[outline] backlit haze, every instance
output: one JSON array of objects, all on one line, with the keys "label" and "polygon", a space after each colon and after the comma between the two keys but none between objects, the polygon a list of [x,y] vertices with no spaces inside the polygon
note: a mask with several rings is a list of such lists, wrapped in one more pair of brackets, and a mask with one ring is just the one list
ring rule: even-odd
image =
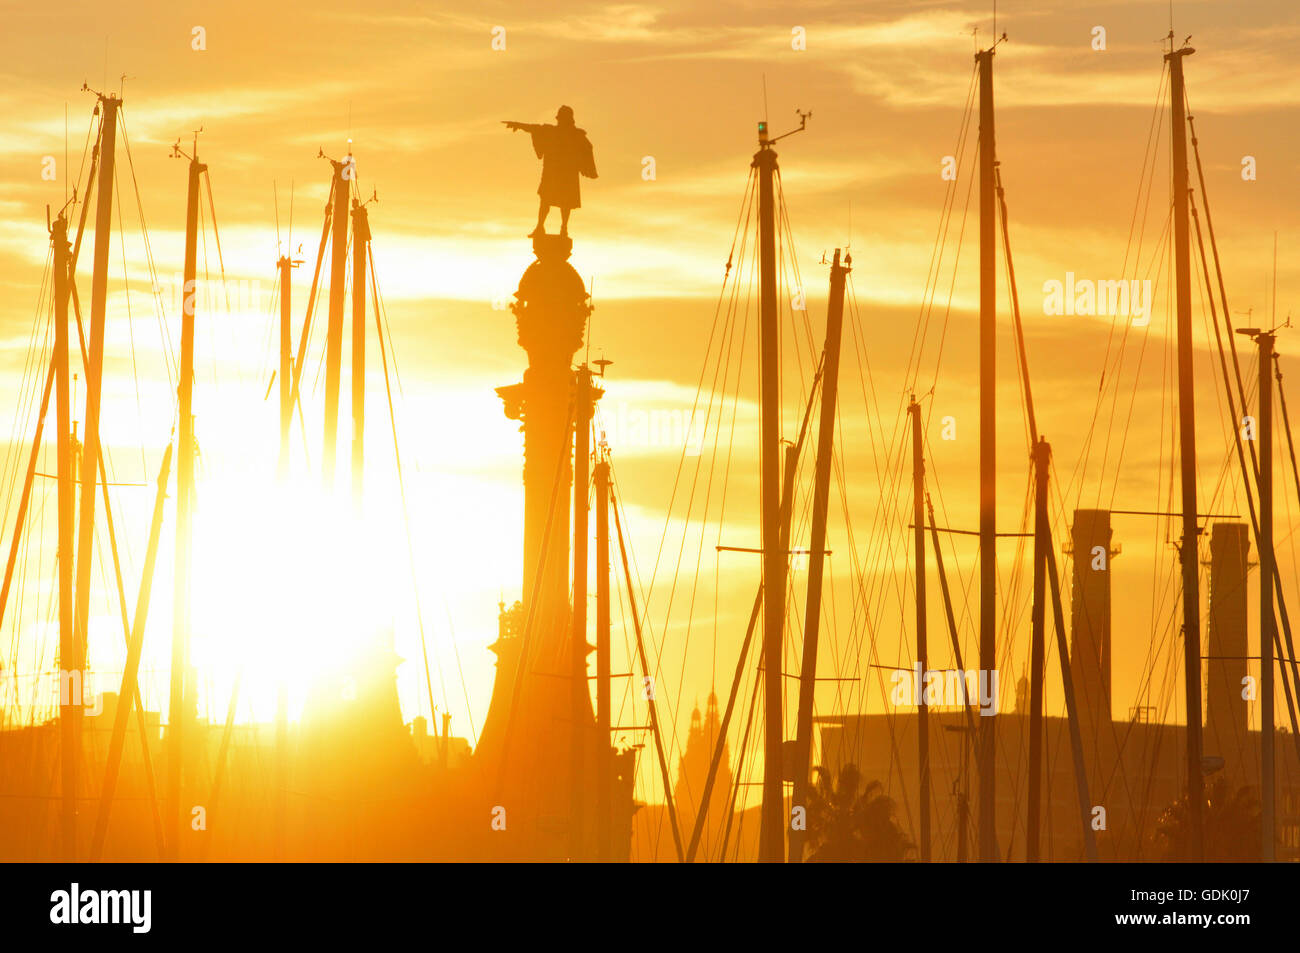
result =
[{"label": "backlit haze", "polygon": [[[394,630],[405,718],[430,708],[374,320],[368,370],[367,525],[344,529],[318,520],[324,298],[302,376],[304,431],[295,420],[290,500],[272,494],[277,442],[275,261],[282,252],[305,261],[294,273],[294,323],[302,320],[329,182],[328,157],[354,151],[360,191],[369,198],[374,258],[397,366],[392,386],[433,701],[472,742],[491,696],[498,601],[519,599],[522,567],[522,438],[492,389],[518,381],[526,362],[506,302],[529,261],[539,167],[528,142],[499,121],[549,122],[565,103],[593,141],[600,178],[583,181],[571,260],[595,295],[588,356],[610,358],[600,419],[611,446],[663,701],[683,743],[691,707],[714,687],[725,698],[759,574],[757,556],[715,552],[715,545],[758,546],[756,325],[751,324],[730,455],[726,521],[683,524],[682,496],[711,454],[681,456],[761,118],[782,134],[812,110],[806,131],[779,144],[782,181],[811,333],[820,352],[830,250],[847,246],[854,257],[839,433],[844,495],[833,489],[830,628],[819,674],[860,680],[819,689],[819,711],[885,707],[873,664],[911,665],[906,520],[880,561],[879,477],[901,446],[906,370],[946,194],[942,157],[955,154],[976,51],[994,34],[988,2],[554,4],[478,4],[448,13],[429,3],[308,4],[7,4],[0,46],[0,403],[4,416],[4,554],[34,425],[32,378],[44,374],[50,307],[41,285],[49,250],[45,206],[60,207],[78,171],[94,99],[80,85],[121,93],[133,165],[118,151],[124,232],[111,249],[103,422],[114,506],[128,605],[135,602],[159,463],[174,419],[179,277],[184,233],[185,163],[168,157],[177,138],[210,165],[217,233],[205,204],[198,274],[237,283],[198,309],[195,398],[198,469],[194,623],[201,713],[222,720],[235,672],[246,668],[240,719],[271,719],[280,667],[306,675],[341,652],[359,621]],[[1044,281],[1133,277],[1124,260],[1170,25],[1168,2],[1025,2],[1000,4],[995,69],[998,144],[1040,429],[1054,444],[1058,528],[1075,505],[1176,510],[1171,480],[1172,356],[1166,261],[1151,267],[1169,196],[1166,118],[1138,274],[1157,279],[1150,328],[1131,330],[1108,457],[1096,441],[1080,463],[1111,335],[1111,318],[1043,314]],[[1174,32],[1198,48],[1185,67],[1234,323],[1268,326],[1277,235],[1276,321],[1289,315],[1300,289],[1299,12],[1292,2],[1178,2]],[[971,172],[967,151],[917,388],[926,397],[933,491],[948,526],[976,526],[976,202],[970,202],[946,331],[940,335]],[[1116,718],[1141,703],[1182,719],[1173,523],[1116,517],[1114,700]],[[1246,516],[1220,388],[1208,349],[1198,356],[1201,510]],[[6,669],[54,666],[53,561],[31,552],[0,639]],[[1005,280],[1001,278],[999,529],[1019,530],[1029,474]],[[1029,647],[1028,561],[1003,541],[1002,707],[1010,710]],[[171,512],[167,512],[146,642],[146,705],[165,709],[170,636]],[[101,520],[91,627],[91,663],[111,690],[123,658],[121,622]],[[795,438],[813,364],[801,314],[788,327],[783,437]],[[855,546],[889,571],[864,629],[840,500],[847,499]],[[951,551],[959,624],[974,647],[975,543],[958,538]],[[1278,553],[1291,604],[1299,604],[1293,495],[1277,503]],[[1287,396],[1300,400],[1300,331],[1278,334]],[[320,558],[341,536],[368,554],[362,579]],[[40,480],[32,510],[53,552],[53,480]],[[615,724],[641,725],[627,679],[615,687]],[[142,208],[167,320],[161,324],[140,229]],[[616,604],[614,672],[633,667]],[[90,300],[90,236],[76,270],[84,314]],[[346,471],[348,419],[345,365],[339,469]],[[273,530],[288,510],[295,535],[282,551]],[[1064,710],[1053,660],[1046,708]],[[344,614],[321,611],[323,598],[348,591]],[[939,439],[941,417],[954,416],[957,440]],[[1281,441],[1277,479],[1294,489]],[[10,639],[16,612],[25,626],[21,652]],[[1256,159],[1257,180],[1242,180],[1242,157]],[[1243,340],[1243,370],[1254,378],[1253,347]],[[1106,50],[1092,49],[1094,26],[1106,27]],[[804,27],[806,50],[792,50],[793,28]],[[206,50],[191,49],[194,27],[205,29]],[[505,50],[491,48],[495,26],[505,27]],[[56,180],[41,178],[45,156],[54,157]],[[798,673],[797,633],[785,669]],[[38,470],[55,471],[50,442]]]}]

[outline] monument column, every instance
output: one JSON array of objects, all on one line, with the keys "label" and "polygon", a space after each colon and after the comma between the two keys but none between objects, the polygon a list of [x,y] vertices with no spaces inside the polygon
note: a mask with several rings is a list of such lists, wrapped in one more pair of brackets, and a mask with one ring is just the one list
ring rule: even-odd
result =
[{"label": "monument column", "polygon": [[522,382],[497,389],[508,418],[521,421],[524,438],[524,551],[521,605],[503,620],[500,638],[492,647],[498,657],[493,695],[476,754],[486,792],[505,808],[512,852],[519,856],[566,857],[574,737],[590,749],[581,756],[594,764],[595,722],[589,699],[576,714],[586,729],[575,733],[569,588],[573,435],[576,421],[574,355],[581,346],[590,309],[584,281],[568,261],[573,242],[567,237],[541,234],[532,239],[536,260],[524,271],[513,304],[519,343],[529,356]]}]

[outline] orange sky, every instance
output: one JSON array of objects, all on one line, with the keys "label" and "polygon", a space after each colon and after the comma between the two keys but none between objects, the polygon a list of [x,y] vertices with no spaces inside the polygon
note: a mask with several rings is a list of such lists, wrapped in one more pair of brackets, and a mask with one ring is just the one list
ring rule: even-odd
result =
[{"label": "orange sky", "polygon": [[[4,449],[5,551],[16,499],[8,495],[32,428],[27,365],[48,245],[44,207],[59,204],[79,162],[93,100],[80,85],[122,91],[136,179],[159,276],[180,272],[185,165],[167,158],[171,143],[202,126],[227,278],[261,283],[262,308],[200,320],[195,403],[202,452],[200,502],[226,542],[210,547],[214,582],[196,598],[206,609],[211,711],[222,713],[234,652],[220,650],[255,573],[240,555],[258,526],[230,534],[230,521],[249,514],[274,463],[276,403],[262,400],[274,361],[270,303],[278,248],[304,249],[294,291],[300,318],[329,175],[316,150],[339,156],[352,138],[362,190],[379,194],[370,214],[376,261],[402,377],[397,410],[436,704],[451,711],[456,734],[481,725],[490,691],[497,597],[518,598],[521,555],[520,439],[492,388],[517,381],[524,365],[509,313],[495,308],[527,264],[538,167],[525,138],[505,132],[498,120],[547,121],[567,102],[593,140],[600,179],[582,182],[584,207],[573,214],[574,265],[595,287],[591,349],[612,358],[604,407],[643,585],[649,586],[681,448],[629,430],[637,412],[690,414],[754,143],[754,123],[766,113],[776,133],[796,125],[795,108],[814,111],[806,132],[779,145],[785,194],[813,335],[820,342],[825,316],[825,252],[852,246],[855,333],[846,347],[841,417],[846,497],[860,558],[892,545],[894,566],[874,577],[870,629],[856,616],[843,514],[832,516],[834,631],[820,674],[863,677],[872,638],[879,663],[910,665],[908,550],[897,523],[909,499],[878,485],[896,461],[906,371],[945,191],[940,161],[955,151],[976,41],[990,36],[989,3],[621,4],[480,4],[473,13],[436,13],[428,3],[130,4],[97,14],[60,2],[7,9],[0,62],[0,390],[14,407]],[[1167,2],[1030,2],[1001,4],[997,29],[1010,35],[996,58],[997,133],[1041,428],[1054,444],[1057,478],[1080,473],[1060,504],[1169,509],[1170,421],[1166,283],[1159,281],[1149,336],[1129,341],[1114,438],[1128,426],[1122,463],[1083,442],[1106,353],[1109,319],[1043,315],[1042,282],[1066,275],[1119,279],[1141,171],[1169,24]],[[1235,322],[1269,309],[1273,234],[1277,232],[1279,321],[1299,288],[1300,207],[1294,134],[1300,109],[1300,17],[1289,2],[1199,3],[1177,2],[1175,31],[1199,49],[1186,68]],[[647,609],[667,712],[684,741],[689,708],[714,685],[725,692],[758,572],[749,556],[713,558],[714,544],[756,546],[755,339],[750,329],[723,529],[715,494],[704,528],[683,529],[680,490]],[[175,405],[127,167],[120,163],[130,317],[119,242],[113,248],[105,417],[117,481],[152,483]],[[927,436],[950,525],[975,524],[975,204],[971,204],[942,355],[939,336],[971,165],[968,152],[917,389],[935,387]],[[1180,719],[1173,563],[1164,522],[1116,519],[1115,714],[1141,701]],[[370,366],[372,512],[381,549],[372,605],[393,605],[406,714],[427,709],[377,365]],[[1028,473],[1004,287],[1001,348],[1000,524],[1017,529]],[[1235,477],[1218,489],[1228,438],[1207,351],[1198,395],[1203,509],[1246,514]],[[129,600],[138,582],[152,489],[117,488]],[[1009,708],[1028,646],[1027,559],[1006,621],[1004,707]],[[799,332],[789,336],[784,437],[794,437],[811,360]],[[91,660],[120,665],[120,624],[107,595],[97,601]],[[154,668],[166,659],[169,547],[164,543],[149,635]],[[963,636],[973,648],[974,545],[954,544]],[[1167,196],[1167,144],[1162,143],[1141,260],[1148,276]],[[312,461],[319,459],[319,340],[315,337],[303,381]],[[1293,497],[1277,505],[1284,578],[1295,581]],[[861,682],[854,697],[831,683],[817,697],[824,713],[862,704]],[[939,441],[937,419],[956,416],[958,440]],[[671,603],[668,580],[685,532],[685,556]],[[1012,586],[1014,542],[1005,543],[1002,585]],[[49,603],[25,602],[28,625],[39,626]],[[686,479],[712,463],[710,452],[684,461]],[[1133,374],[1142,340],[1148,341],[1132,412]],[[1244,155],[1257,158],[1258,180],[1240,178]],[[89,299],[89,256],[78,269],[83,303]],[[1095,25],[1108,31],[1104,53],[1090,47]],[[57,181],[41,179],[44,156],[55,157]],[[791,29],[802,26],[808,48],[791,50]],[[505,27],[506,50],[491,49],[493,27]],[[205,29],[206,50],[191,49],[193,27]],[[205,247],[209,272],[217,273],[216,244]],[[623,724],[645,722],[624,701]],[[866,704],[883,703],[873,674]],[[798,671],[796,634],[785,666]],[[1052,678],[1047,707],[1062,706]]]}]

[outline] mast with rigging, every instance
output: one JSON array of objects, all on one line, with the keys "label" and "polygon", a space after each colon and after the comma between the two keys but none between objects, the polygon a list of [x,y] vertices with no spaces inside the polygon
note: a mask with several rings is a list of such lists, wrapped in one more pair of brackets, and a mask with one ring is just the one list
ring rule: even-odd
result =
[{"label": "mast with rigging", "polygon": [[177,485],[173,622],[168,737],[168,778],[167,799],[170,821],[169,854],[172,861],[180,859],[184,747],[191,700],[188,696],[193,501],[195,448],[193,430],[192,398],[193,394],[195,315],[197,298],[196,279],[198,217],[200,179],[207,167],[198,160],[196,132],[192,154],[186,157],[178,145],[173,148],[173,156],[189,158],[184,259],[182,325],[178,397],[178,440],[176,457]]},{"label": "mast with rigging", "polygon": [[767,121],[759,122],[759,149],[751,161],[758,174],[759,216],[759,269],[761,412],[760,431],[760,510],[762,525],[762,577],[765,590],[763,636],[764,696],[764,760],[759,855],[762,862],[782,862],[785,854],[784,830],[783,659],[784,600],[786,587],[787,552],[781,544],[780,343],[777,286],[775,181],[778,167],[774,142],[805,128],[807,115],[801,114],[800,128],[776,137],[769,137]]},{"label": "mast with rigging", "polygon": [[[979,506],[979,659],[981,672],[992,682],[992,674],[996,669],[996,457],[996,262],[994,209],[996,156],[995,151],[992,68],[995,45],[976,54],[979,71],[979,234],[980,253],[979,384],[980,395]],[[995,780],[996,717],[981,718],[978,751],[979,785],[978,826],[979,857],[984,862],[997,861]]]},{"label": "mast with rigging", "polygon": [[[351,406],[353,429],[351,452],[351,473],[353,504],[357,514],[361,513],[364,484],[364,440],[366,317],[366,273],[371,237],[366,203],[354,199],[352,209],[353,253],[352,300]],[[335,254],[342,254],[341,246],[336,245]]]},{"label": "mast with rigging", "polygon": [[[83,692],[88,639],[89,610],[95,514],[100,462],[100,423],[102,372],[106,318],[108,257],[111,240],[116,134],[121,98],[97,93],[102,114],[99,147],[99,174],[93,262],[90,334],[86,375],[86,395],[76,558],[76,601],[75,634],[71,657],[61,659],[60,667],[79,685],[78,696]],[[77,795],[82,729],[82,697],[67,708],[62,729],[65,744],[62,750],[64,852],[69,861],[77,857],[75,803]]]},{"label": "mast with rigging", "polygon": [[[68,330],[71,271],[71,258],[65,214],[60,212],[51,231],[55,281],[55,362],[57,399],[58,555],[58,621],[60,657],[66,659],[76,657],[74,618],[73,565],[76,494],[72,469],[71,434],[71,398],[69,385]],[[66,756],[62,759],[63,783],[62,817],[65,847],[75,844],[75,813],[76,761]],[[71,709],[82,700],[72,699],[66,686],[60,686],[60,727],[63,750],[73,752],[77,746]],[[68,849],[69,860],[73,857],[73,850]]]},{"label": "mast with rigging", "polygon": [[1184,660],[1185,676],[1187,797],[1192,859],[1203,858],[1203,799],[1201,665],[1199,610],[1197,490],[1193,351],[1191,309],[1189,229],[1189,174],[1187,156],[1183,60],[1195,50],[1185,46],[1164,55],[1170,66],[1171,121],[1177,348],[1177,370],[1182,533],[1179,549],[1182,579]]},{"label": "mast with rigging", "polygon": [[779,551],[780,461],[779,441],[780,393],[779,360],[779,321],[776,295],[775,210],[774,187],[777,159],[764,122],[759,124],[759,150],[752,159],[759,178],[761,430],[760,435],[760,509],[762,524],[762,575],[765,592],[763,630],[765,739],[759,857],[764,862],[780,862],[783,858],[783,698],[782,659],[786,555]]},{"label": "mast with rigging", "polygon": [[920,406],[913,395],[908,407],[911,424],[913,475],[913,504],[916,652],[916,662],[921,679],[916,687],[918,751],[920,861],[931,861],[931,776],[929,756],[929,707],[925,689],[925,678],[928,664],[926,578],[926,556],[924,516],[924,457]]},{"label": "mast with rigging", "polygon": [[[833,455],[846,276],[851,268],[851,256],[846,255],[841,265],[840,249],[835,248],[831,265],[827,326],[821,380],[822,386],[807,588],[807,603],[798,700],[792,805],[806,807],[812,740],[812,723],[821,615],[831,471]],[[789,841],[789,861],[801,862],[807,826],[792,826]]]},{"label": "mast with rigging", "polygon": [[1273,601],[1273,586],[1276,567],[1273,519],[1273,413],[1272,380],[1275,332],[1244,327],[1238,333],[1253,337],[1258,347],[1258,402],[1257,438],[1259,442],[1259,513],[1258,517],[1260,645],[1260,707],[1261,717],[1260,746],[1261,861],[1268,863],[1275,860],[1276,781],[1275,776],[1276,731],[1275,726],[1275,664],[1274,641],[1276,637]]},{"label": "mast with rigging", "polygon": [[328,310],[325,379],[325,411],[323,445],[322,476],[327,492],[332,491],[334,486],[338,428],[338,414],[346,275],[350,185],[355,176],[355,165],[349,152],[343,161],[330,159],[333,168],[332,195],[333,199],[332,220],[332,250]]}]

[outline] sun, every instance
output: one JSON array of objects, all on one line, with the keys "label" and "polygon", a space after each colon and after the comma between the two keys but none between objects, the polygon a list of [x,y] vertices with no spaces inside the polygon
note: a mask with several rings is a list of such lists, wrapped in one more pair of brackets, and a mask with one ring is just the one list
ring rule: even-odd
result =
[{"label": "sun", "polygon": [[267,489],[254,481],[228,480],[207,488],[194,517],[194,568],[192,596],[191,665],[213,717],[223,717],[236,681],[239,687],[236,721],[273,721],[280,692],[286,692],[289,718],[297,721],[311,692],[347,692],[351,670],[363,654],[393,642],[395,621],[384,616],[403,568],[392,559],[405,545],[381,529],[386,522],[358,520],[349,501],[323,491],[318,482],[307,479]]}]

